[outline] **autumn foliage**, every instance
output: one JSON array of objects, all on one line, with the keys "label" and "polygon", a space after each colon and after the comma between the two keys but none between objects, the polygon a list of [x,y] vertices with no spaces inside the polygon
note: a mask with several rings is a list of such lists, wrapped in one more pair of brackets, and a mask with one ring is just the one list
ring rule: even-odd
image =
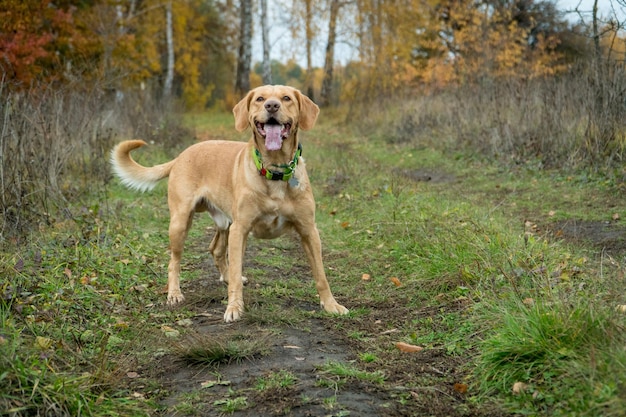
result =
[{"label": "autumn foliage", "polygon": [[69,66],[82,55],[94,53],[94,34],[74,17],[78,9],[69,2],[65,4],[56,4],[49,0],[1,0],[0,5],[0,69],[3,80],[26,88],[36,80],[45,82],[56,81],[63,79]]},{"label": "autumn foliage", "polygon": [[[590,29],[571,26],[551,1],[436,0],[377,1],[373,0],[310,2],[306,0],[296,0],[282,6],[292,19],[285,24],[294,40],[285,59],[297,58],[297,77],[280,77],[277,71],[286,69],[271,63],[273,76],[307,90],[311,94],[323,84],[335,90],[332,102],[367,101],[373,96],[389,96],[401,92],[421,91],[477,83],[492,79],[529,79],[559,75],[576,57],[593,55]],[[37,84],[89,82],[111,91],[143,90],[161,93],[167,73],[173,72],[174,95],[182,100],[188,108],[205,108],[221,100],[232,101],[237,53],[240,43],[238,2],[137,0],[0,0],[0,78],[13,89],[28,89]],[[326,50],[335,50],[335,43],[350,44],[355,54],[352,60],[335,63],[338,80],[325,80],[334,73],[325,62],[323,70],[311,61],[311,46],[328,42]],[[613,22],[602,26],[597,44],[609,56],[621,56],[624,43],[620,25]],[[173,43],[166,40],[166,8],[171,3]],[[333,35],[325,39],[322,28],[326,27],[333,6]],[[274,40],[279,36],[274,23],[269,29]],[[261,82],[255,74],[251,74],[251,85]],[[167,60],[171,56],[175,57],[172,69]],[[253,33],[260,31],[253,20]],[[334,59],[345,58],[335,51]],[[299,68],[306,61],[306,69]]]}]

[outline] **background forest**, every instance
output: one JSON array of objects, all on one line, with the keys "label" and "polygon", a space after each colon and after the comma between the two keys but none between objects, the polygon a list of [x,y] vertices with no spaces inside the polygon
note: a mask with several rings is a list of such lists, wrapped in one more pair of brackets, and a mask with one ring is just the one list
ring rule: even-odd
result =
[{"label": "background forest", "polygon": [[[398,140],[411,136],[413,129],[449,126],[450,146],[475,145],[478,151],[516,159],[537,158],[544,164],[563,166],[588,164],[605,169],[621,161],[624,144],[624,59],[626,55],[624,0],[590,3],[591,9],[560,10],[553,1],[432,0],[408,1],[349,0],[238,1],[187,0],[183,1],[141,0],[1,0],[0,5],[0,145],[3,229],[17,227],[28,214],[46,212],[47,197],[65,192],[57,174],[70,166],[80,165],[82,171],[99,171],[114,137],[173,138],[170,130],[180,128],[172,111],[201,111],[212,108],[229,111],[247,89],[265,83],[296,85],[323,106],[348,106],[348,121],[367,111],[381,109],[376,103],[415,99],[406,113],[400,110]],[[34,148],[50,150],[34,157]],[[380,120],[368,118],[380,127]]]},{"label": "background forest", "polygon": [[[586,167],[621,178],[625,175],[619,168],[624,153],[626,24],[624,0],[590,3],[591,9],[560,10],[553,1],[431,0],[389,1],[367,0],[288,1],[134,0],[0,0],[0,164],[2,236],[41,220],[86,185],[61,173],[76,170],[78,177],[107,182],[106,154],[116,140],[132,137],[178,143],[183,135],[179,114],[213,109],[227,112],[249,88],[266,83],[287,84],[300,88],[321,105],[346,109],[346,123],[387,136],[391,141],[406,141],[425,128],[439,131],[437,145],[451,148],[468,147],[479,153],[517,163],[530,160],[543,166]],[[405,105],[388,106],[401,99]]]}]

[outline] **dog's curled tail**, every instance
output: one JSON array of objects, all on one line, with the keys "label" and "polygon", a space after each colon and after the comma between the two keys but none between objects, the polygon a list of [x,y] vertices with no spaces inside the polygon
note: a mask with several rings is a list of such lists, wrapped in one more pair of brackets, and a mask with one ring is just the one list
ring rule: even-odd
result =
[{"label": "dog's curled tail", "polygon": [[141,191],[147,191],[153,189],[159,180],[168,177],[175,160],[162,164],[151,167],[145,167],[134,161],[130,155],[131,151],[147,144],[142,140],[129,140],[122,142],[115,146],[111,152],[110,162],[114,173],[121,181],[127,187]]}]

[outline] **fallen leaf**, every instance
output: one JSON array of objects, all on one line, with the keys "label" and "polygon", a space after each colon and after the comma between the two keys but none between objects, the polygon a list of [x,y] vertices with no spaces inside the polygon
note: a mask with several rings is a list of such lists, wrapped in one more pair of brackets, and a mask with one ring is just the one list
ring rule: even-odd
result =
[{"label": "fallen leaf", "polygon": [[383,335],[395,333],[400,331],[396,328],[388,330],[387,330],[380,333],[378,334]]},{"label": "fallen leaf", "polygon": [[88,276],[85,275],[80,278],[80,280],[81,284],[85,285],[89,284],[90,280]]},{"label": "fallen leaf", "polygon": [[21,272],[22,271],[24,267],[24,262],[21,258],[15,263],[14,268],[17,272]]},{"label": "fallen leaf", "polygon": [[350,224],[350,222],[346,221],[345,221],[341,223],[341,227],[345,229],[349,228]]},{"label": "fallen leaf", "polygon": [[161,329],[164,333],[166,337],[175,338],[179,336],[180,334],[181,333],[177,330],[169,326],[164,325],[160,327],[162,328]]},{"label": "fallen leaf", "polygon": [[123,259],[119,261],[125,265],[128,265],[130,261],[129,259]]},{"label": "fallen leaf", "polygon": [[184,327],[189,327],[193,325],[193,321],[190,319],[181,319],[176,322],[177,325]]},{"label": "fallen leaf", "polygon": [[210,388],[217,385],[221,385],[226,386],[231,384],[231,382],[230,381],[226,381],[208,380],[210,381],[205,381],[200,384],[201,386],[201,388]]},{"label": "fallen leaf", "polygon": [[396,287],[400,287],[402,285],[400,281],[397,277],[391,277],[390,279],[394,284]]},{"label": "fallen leaf", "polygon": [[145,399],[145,395],[141,393],[135,392],[134,391],[131,395],[133,398],[143,400]]},{"label": "fallen leaf", "polygon": [[288,349],[300,349],[301,347],[294,345],[286,345],[284,346],[283,347],[283,348]]},{"label": "fallen leaf", "polygon": [[615,213],[612,215],[612,219],[615,220],[619,220],[620,218],[620,217],[619,213]]},{"label": "fallen leaf", "polygon": [[36,347],[42,350],[46,350],[50,348],[53,344],[53,340],[52,339],[40,336],[37,336],[35,342]]},{"label": "fallen leaf", "polygon": [[616,311],[620,312],[621,313],[626,313],[626,306],[625,304],[621,304],[616,306]]},{"label": "fallen leaf", "polygon": [[370,280],[371,278],[370,274],[365,273],[363,274],[362,275],[362,280]]},{"label": "fallen leaf", "polygon": [[468,385],[463,383],[455,383],[453,387],[455,391],[459,393],[464,394],[468,391]]},{"label": "fallen leaf", "polygon": [[423,350],[423,347],[409,344],[402,342],[398,342],[397,341],[396,346],[399,350],[403,352],[410,353],[419,352]]},{"label": "fallen leaf", "polygon": [[64,274],[69,278],[72,278],[72,273],[70,269],[69,268],[65,268],[64,270]]},{"label": "fallen leaf", "polygon": [[534,303],[534,299],[529,297],[527,298],[526,298],[522,300],[523,304],[528,305],[533,305]]},{"label": "fallen leaf", "polygon": [[524,391],[525,391],[528,386],[525,383],[521,382],[515,382],[513,385],[512,390],[513,394],[520,394]]},{"label": "fallen leaf", "polygon": [[556,211],[552,210],[548,212],[548,215],[552,217],[553,216],[556,214]]},{"label": "fallen leaf", "polygon": [[127,377],[132,379],[140,377],[139,376],[139,374],[137,372],[131,371],[126,373]]}]

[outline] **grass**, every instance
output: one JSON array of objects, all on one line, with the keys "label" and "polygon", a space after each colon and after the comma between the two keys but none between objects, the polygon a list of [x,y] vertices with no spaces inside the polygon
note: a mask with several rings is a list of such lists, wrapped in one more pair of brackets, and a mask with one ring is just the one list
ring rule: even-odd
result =
[{"label": "grass", "polygon": [[337,362],[328,362],[319,368],[322,375],[326,376],[326,378],[338,378],[342,380],[354,379],[369,382],[376,384],[383,384],[385,380],[384,372],[379,371],[370,372],[358,369],[355,365],[349,363]]},{"label": "grass", "polygon": [[178,357],[187,363],[193,365],[207,365],[216,366],[249,360],[262,356],[268,352],[267,344],[269,339],[269,334],[261,332],[256,332],[252,335],[248,334],[230,334],[226,337],[218,335],[210,335],[195,333],[188,335],[184,341],[176,343],[175,351]]},{"label": "grass", "polygon": [[[354,380],[381,390],[400,385],[409,392],[425,386],[450,387],[459,382],[470,386],[462,401],[476,413],[494,406],[501,412],[534,415],[622,415],[626,407],[623,382],[626,378],[625,315],[615,309],[624,303],[624,253],[604,253],[596,247],[563,241],[548,230],[559,221],[571,219],[606,220],[618,227],[626,216],[614,184],[598,176],[541,170],[529,165],[506,167],[460,151],[453,154],[420,142],[419,137],[397,143],[387,141],[383,130],[368,138],[328,120],[304,136],[304,154],[316,195],[318,224],[324,246],[325,265],[335,297],[352,311],[347,317],[331,317],[320,312],[310,271],[300,263],[299,243],[289,236],[255,247],[246,271],[254,283],[245,289],[247,309],[243,325],[254,329],[254,338],[241,330],[222,337],[206,337],[179,323],[194,316],[193,301],[175,309],[164,308],[162,288],[167,274],[167,210],[164,183],[151,193],[138,195],[111,182],[104,198],[91,197],[92,203],[73,206],[17,246],[4,245],[0,254],[0,275],[10,278],[0,284],[0,408],[17,417],[56,409],[59,415],[151,415],[160,409],[164,393],[160,380],[148,371],[164,353],[194,366],[213,366],[262,358],[268,350],[272,328],[295,327],[305,330],[309,319],[323,319],[330,336],[349,344],[355,361],[329,362],[316,369],[320,384],[337,393],[328,399],[328,410],[338,409],[338,395]],[[199,216],[193,225],[183,263],[182,284],[206,278],[209,219]],[[250,391],[235,390],[209,403],[198,391],[180,399],[177,412],[193,416],[196,404],[228,414],[249,407]],[[300,382],[297,375],[281,370],[256,379],[256,390],[291,386]],[[166,161],[171,151],[151,145],[137,153],[137,159],[147,164]],[[230,116],[207,121],[195,115],[194,127],[230,134]],[[220,303],[226,295],[223,288],[189,296]],[[398,340],[425,348],[413,357],[394,348]],[[394,396],[404,411],[416,406],[409,394]],[[444,359],[452,371],[442,372],[432,357]],[[422,173],[438,174],[441,181],[420,181]],[[432,376],[414,369],[434,369]],[[525,388],[513,393],[516,382]],[[164,338],[165,328],[174,338]]]},{"label": "grass", "polygon": [[260,391],[275,389],[286,389],[294,386],[298,378],[292,373],[288,371],[282,370],[277,372],[272,372],[268,375],[264,377],[258,378],[256,384],[256,389]]}]

